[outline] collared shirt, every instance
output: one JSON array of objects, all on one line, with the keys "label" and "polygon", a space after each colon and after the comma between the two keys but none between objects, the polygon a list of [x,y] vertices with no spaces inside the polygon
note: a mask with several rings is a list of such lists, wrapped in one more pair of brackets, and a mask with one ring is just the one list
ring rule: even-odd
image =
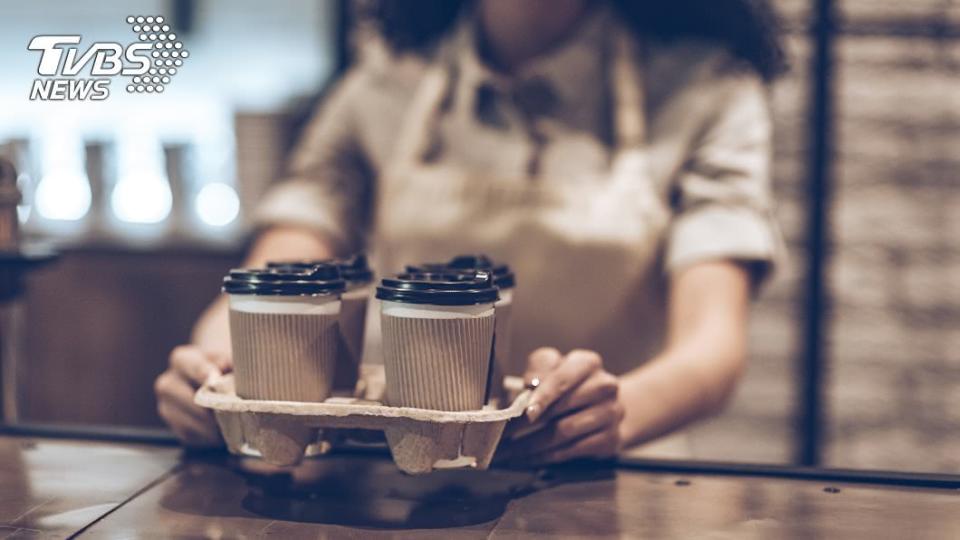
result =
[{"label": "collared shirt", "polygon": [[[643,74],[649,166],[653,180],[671,201],[671,224],[661,241],[660,276],[705,260],[734,259],[770,264],[782,249],[771,214],[769,167],[771,130],[766,91],[759,78],[717,45],[680,40],[670,43],[648,41],[636,65]],[[611,164],[611,98],[605,66],[609,53],[605,36],[610,30],[612,15],[602,9],[589,18],[568,41],[508,78],[486,67],[477,52],[472,23],[464,25],[448,39],[456,73],[448,104],[436,127],[437,146],[429,157],[490,176],[525,178],[533,182],[561,182],[605,174]],[[292,160],[288,178],[269,191],[255,213],[259,225],[293,224],[311,227],[345,251],[364,249],[371,230],[378,178],[390,160],[404,116],[427,65],[452,60],[441,54],[425,58],[411,55],[396,56],[371,43],[359,64],[346,74],[311,122]],[[663,304],[651,298],[645,331],[662,336]],[[627,357],[637,361],[652,354],[659,344],[652,342],[650,350],[623,353],[611,367],[614,372],[628,371]],[[650,282],[648,289],[656,292],[661,285]],[[581,344],[585,347],[602,349],[603,344]]]}]

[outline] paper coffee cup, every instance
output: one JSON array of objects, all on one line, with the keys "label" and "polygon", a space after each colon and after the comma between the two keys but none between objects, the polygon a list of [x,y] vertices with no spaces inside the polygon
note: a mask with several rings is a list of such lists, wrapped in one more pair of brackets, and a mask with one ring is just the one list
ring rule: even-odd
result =
[{"label": "paper coffee cup", "polygon": [[478,410],[484,406],[487,391],[495,321],[495,303],[499,296],[487,273],[469,278],[462,275],[449,275],[446,280],[427,278],[421,275],[403,276],[383,280],[377,290],[377,298],[381,300],[381,318],[387,401],[389,405],[451,411]]},{"label": "paper coffee cup", "polygon": [[336,267],[329,265],[305,272],[295,272],[273,269],[240,269],[231,271],[224,281],[223,289],[229,296],[229,313],[234,373],[237,395],[245,399],[321,402],[330,396],[335,374],[339,335],[338,327],[341,305],[340,296],[346,286]]},{"label": "paper coffee cup", "polygon": [[504,386],[504,378],[508,375],[523,375],[514,368],[511,356],[512,350],[511,346],[512,340],[512,318],[513,288],[500,289],[500,299],[495,305],[496,313],[495,330],[494,353],[490,386],[490,397],[504,398],[506,394]]},{"label": "paper coffee cup", "polygon": [[485,271],[492,274],[494,284],[500,291],[500,298],[496,304],[496,313],[494,347],[494,357],[490,381],[490,397],[504,398],[505,394],[503,383],[505,375],[521,375],[519,366],[514,366],[511,357],[512,329],[512,305],[516,282],[515,276],[508,265],[496,263],[485,255],[460,255],[444,263],[425,263],[407,266],[407,272],[452,272],[474,273],[478,271]]},{"label": "paper coffee cup", "polygon": [[312,269],[319,265],[334,264],[339,268],[341,276],[346,281],[346,290],[341,297],[342,303],[338,321],[339,331],[336,368],[333,389],[340,392],[353,393],[357,384],[360,366],[363,356],[366,314],[373,280],[373,275],[365,255],[358,254],[344,259],[314,260],[273,261],[267,263],[268,268],[295,270],[303,271]]},{"label": "paper coffee cup", "polygon": [[362,361],[366,317],[371,291],[369,284],[346,291],[342,297],[342,304],[339,322],[337,362],[336,375],[334,381],[334,389],[353,393],[358,381],[360,365]]}]

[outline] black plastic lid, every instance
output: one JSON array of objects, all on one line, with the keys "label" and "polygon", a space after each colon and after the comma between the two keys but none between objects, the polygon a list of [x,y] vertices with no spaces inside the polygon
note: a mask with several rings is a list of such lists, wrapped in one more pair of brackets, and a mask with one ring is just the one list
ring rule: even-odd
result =
[{"label": "black plastic lid", "polygon": [[479,270],[488,270],[492,272],[494,277],[494,283],[497,287],[506,289],[516,287],[516,277],[507,264],[496,265],[487,255],[479,254],[475,255],[458,255],[446,263],[425,263],[417,265],[410,265],[405,268],[409,272],[433,272],[454,270],[467,272]]},{"label": "black plastic lid", "polygon": [[377,289],[376,298],[383,300],[403,303],[451,306],[461,306],[494,303],[499,299],[498,289],[494,286],[491,273],[481,271],[472,273],[457,272],[409,273],[397,275],[391,278],[384,278]]},{"label": "black plastic lid", "polygon": [[244,269],[233,269],[223,280],[223,292],[230,294],[247,294],[269,296],[307,296],[343,293],[346,283],[341,277],[338,267],[331,264],[317,264],[305,270],[285,267]]},{"label": "black plastic lid", "polygon": [[448,271],[449,269],[446,263],[421,263],[423,264],[411,265],[406,265],[404,270],[408,273],[439,273]]},{"label": "black plastic lid", "polygon": [[339,267],[341,276],[344,280],[351,282],[356,282],[369,283],[373,281],[373,273],[368,264],[367,258],[365,254],[358,254],[342,259],[308,260],[274,261],[267,262],[267,268],[300,271],[309,270],[318,265],[327,265],[334,264]]},{"label": "black plastic lid", "polygon": [[369,266],[366,255],[361,253],[337,261],[342,277],[348,281],[355,282],[363,282],[368,283],[373,281],[373,273]]}]

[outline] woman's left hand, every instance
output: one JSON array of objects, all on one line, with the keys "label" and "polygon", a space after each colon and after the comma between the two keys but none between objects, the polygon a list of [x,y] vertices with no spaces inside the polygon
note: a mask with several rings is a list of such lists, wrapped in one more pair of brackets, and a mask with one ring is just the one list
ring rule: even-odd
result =
[{"label": "woman's left hand", "polygon": [[560,462],[583,457],[605,458],[614,456],[621,449],[620,424],[624,416],[624,410],[618,399],[619,379],[603,369],[602,358],[595,351],[575,350],[564,356],[553,348],[542,348],[531,353],[525,378],[528,384],[539,378],[539,384],[533,392],[524,417],[512,423],[505,435],[507,439],[498,457],[506,462],[533,465]]}]

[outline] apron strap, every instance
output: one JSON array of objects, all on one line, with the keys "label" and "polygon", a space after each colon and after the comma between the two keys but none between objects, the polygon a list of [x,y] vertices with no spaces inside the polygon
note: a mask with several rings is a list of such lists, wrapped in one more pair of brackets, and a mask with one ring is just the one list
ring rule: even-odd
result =
[{"label": "apron strap", "polygon": [[637,61],[640,57],[636,41],[629,32],[621,28],[613,34],[614,46],[612,65],[609,70],[610,80],[613,90],[615,142],[616,146],[611,162],[610,179],[614,187],[613,192],[634,190],[638,185],[645,185],[650,188],[650,199],[651,211],[662,217],[666,212],[666,206],[661,194],[654,184],[649,170],[646,126],[644,78],[637,68]]},{"label": "apron strap", "polygon": [[393,152],[388,162],[395,172],[405,170],[414,165],[429,151],[429,147],[434,138],[432,133],[438,128],[436,120],[442,103],[447,93],[451,77],[449,69],[444,62],[433,61],[428,65],[427,70],[414,92],[412,101],[402,119]]},{"label": "apron strap", "polygon": [[614,33],[614,53],[611,69],[608,70],[610,77],[609,82],[613,90],[615,142],[617,151],[623,151],[630,148],[635,149],[643,147],[646,139],[645,94],[643,78],[636,67],[637,54],[633,39],[627,31],[621,30]]},{"label": "apron strap", "polygon": [[[619,167],[618,162],[626,161],[633,164],[628,168],[636,172],[636,164],[645,160],[636,157],[643,152],[646,136],[645,96],[643,79],[636,67],[636,49],[634,40],[628,31],[621,29],[614,32],[614,53],[608,73],[613,96],[615,149],[612,163],[615,172]],[[389,162],[396,171],[416,165],[430,150],[441,114],[440,110],[451,89],[454,67],[446,54],[442,54],[428,65],[427,70],[414,92],[412,101],[402,121],[394,149]],[[462,40],[457,40],[450,46],[465,46]]]}]

